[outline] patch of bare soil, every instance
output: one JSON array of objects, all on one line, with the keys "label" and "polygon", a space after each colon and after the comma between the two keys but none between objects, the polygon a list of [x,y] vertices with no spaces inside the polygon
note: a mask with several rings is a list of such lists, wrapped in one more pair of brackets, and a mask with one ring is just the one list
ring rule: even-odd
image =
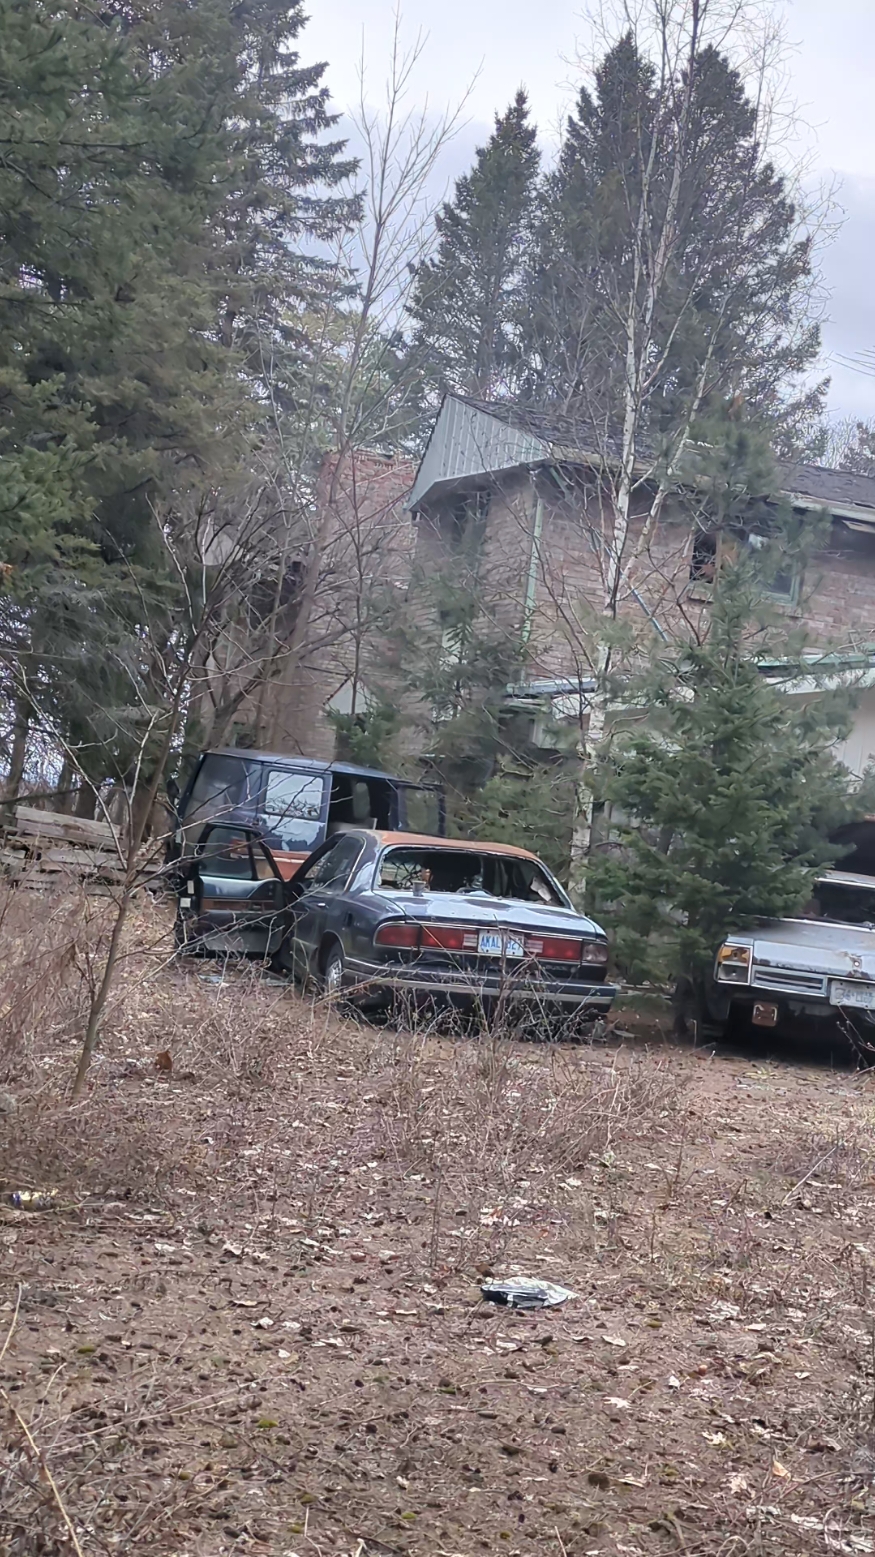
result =
[{"label": "patch of bare soil", "polygon": [[[0,1553],[206,1557],[242,1553],[434,1557],[773,1554],[873,1552],[875,1293],[875,1104],[869,1076],[807,1064],[657,1047],[559,1048],[378,1030],[305,1003],[290,989],[239,971],[222,980],[217,966],[168,964],[164,922],[140,921],[87,1101],[65,1107],[80,1012],[83,950],[53,975],[54,1005],[35,987],[36,1020],[17,1007],[0,1123],[3,1189],[58,1188],[55,1210],[1,1210]],[[480,1279],[517,1272],[564,1283],[577,1295],[563,1307],[529,1315],[480,1302]],[[57,923],[52,956],[62,960],[73,917]]]}]

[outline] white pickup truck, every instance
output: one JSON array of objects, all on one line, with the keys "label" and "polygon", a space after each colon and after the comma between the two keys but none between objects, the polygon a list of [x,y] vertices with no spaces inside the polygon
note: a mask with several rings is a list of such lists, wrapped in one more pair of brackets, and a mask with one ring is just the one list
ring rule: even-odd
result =
[{"label": "white pickup truck", "polygon": [[816,881],[811,901],[799,918],[771,920],[751,930],[730,934],[719,948],[707,997],[707,1024],[710,1031],[725,1032],[740,1018],[766,1028],[835,1024],[837,1019],[866,1045],[875,1044],[875,876],[829,871]]}]

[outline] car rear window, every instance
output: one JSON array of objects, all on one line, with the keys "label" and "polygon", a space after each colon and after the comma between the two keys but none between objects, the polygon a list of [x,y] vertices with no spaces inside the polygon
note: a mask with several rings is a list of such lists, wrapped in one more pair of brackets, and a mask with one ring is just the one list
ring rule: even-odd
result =
[{"label": "car rear window", "polygon": [[820,881],[816,886],[811,909],[804,914],[809,917],[862,926],[875,925],[875,888],[856,884]]},{"label": "car rear window", "polygon": [[433,849],[399,846],[387,850],[382,857],[378,871],[379,886],[400,891],[421,890],[467,896],[485,895],[554,907],[567,907],[567,900],[539,863],[526,859],[458,849]]}]

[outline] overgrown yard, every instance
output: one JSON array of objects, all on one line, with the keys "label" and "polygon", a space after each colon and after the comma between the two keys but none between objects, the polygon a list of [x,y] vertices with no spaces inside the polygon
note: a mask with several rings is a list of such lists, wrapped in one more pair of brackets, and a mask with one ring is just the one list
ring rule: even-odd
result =
[{"label": "overgrown yard", "polygon": [[[784,1059],[715,1056],[667,1047],[659,1036],[590,1050],[402,1033],[341,1020],[277,984],[208,965],[170,966],[166,918],[156,909],[137,920],[87,1098],[72,1110],[64,1103],[101,928],[101,905],[53,900],[50,910],[22,892],[2,910],[5,1083],[0,1161],[4,1190],[58,1188],[55,1210],[1,1212],[3,1429],[0,1469],[0,1551],[7,1555],[135,1553],[200,1557],[242,1553],[448,1557],[452,1554],[715,1554],[873,1552],[875,1293],[875,1085],[866,1074]],[[542,1275],[575,1289],[567,1306],[524,1316],[477,1301],[483,1273]]]}]

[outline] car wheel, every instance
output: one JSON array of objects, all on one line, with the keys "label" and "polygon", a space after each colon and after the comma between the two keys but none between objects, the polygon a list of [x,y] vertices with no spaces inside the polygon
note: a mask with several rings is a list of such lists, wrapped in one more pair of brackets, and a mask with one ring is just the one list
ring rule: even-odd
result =
[{"label": "car wheel", "polygon": [[339,944],[334,942],[329,949],[323,963],[322,984],[325,993],[329,998],[336,999],[342,994],[345,963],[343,951]]}]

